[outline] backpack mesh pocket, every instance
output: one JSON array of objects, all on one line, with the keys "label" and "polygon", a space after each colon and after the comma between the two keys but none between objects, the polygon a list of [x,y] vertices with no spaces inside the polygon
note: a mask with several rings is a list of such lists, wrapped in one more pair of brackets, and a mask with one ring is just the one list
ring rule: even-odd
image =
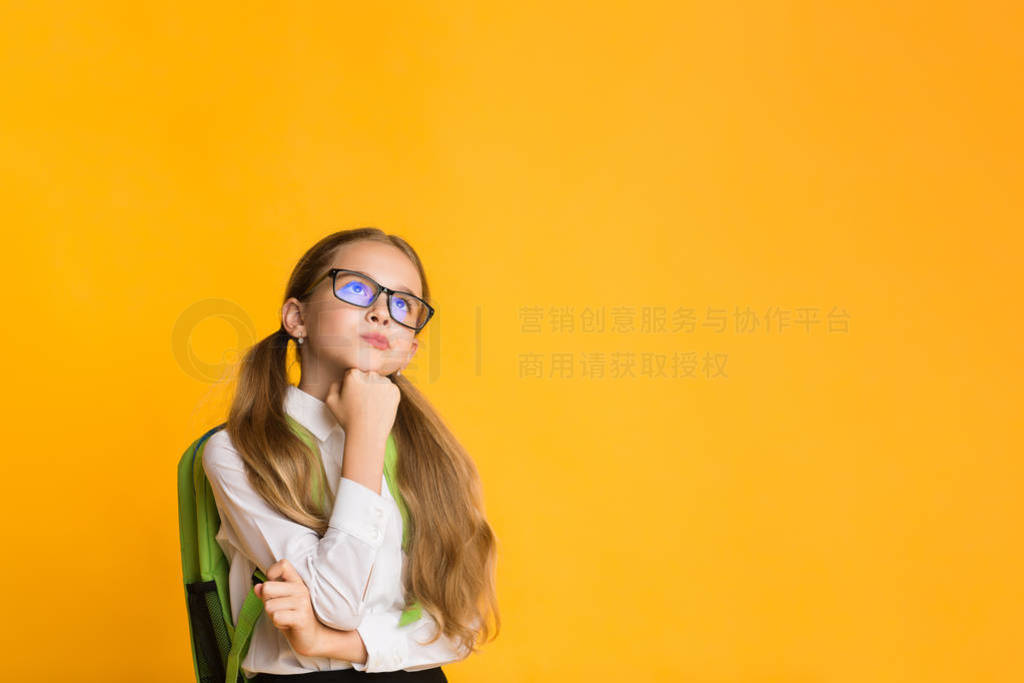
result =
[{"label": "backpack mesh pocket", "polygon": [[230,638],[225,624],[215,581],[187,584],[188,606],[199,676],[199,683],[224,683],[226,676],[224,665],[230,651]]}]

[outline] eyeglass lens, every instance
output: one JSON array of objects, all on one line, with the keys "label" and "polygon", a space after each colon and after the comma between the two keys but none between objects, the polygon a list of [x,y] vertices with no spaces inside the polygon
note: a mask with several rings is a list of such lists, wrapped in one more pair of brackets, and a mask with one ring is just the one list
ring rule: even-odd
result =
[{"label": "eyeglass lens", "polygon": [[[368,307],[372,302],[377,288],[370,280],[355,274],[341,271],[336,274],[335,283],[335,294],[342,300],[361,307]],[[421,327],[428,311],[422,301],[413,296],[397,292],[390,297],[390,304],[389,311],[392,318],[401,323],[414,328]]]}]

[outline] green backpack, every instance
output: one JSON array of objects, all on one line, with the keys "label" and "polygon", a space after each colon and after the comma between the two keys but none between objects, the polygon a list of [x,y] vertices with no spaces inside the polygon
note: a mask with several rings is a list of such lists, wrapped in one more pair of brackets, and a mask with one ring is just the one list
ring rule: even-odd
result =
[{"label": "green backpack", "polygon": [[[205,444],[212,435],[227,426],[223,423],[210,429],[187,448],[178,464],[178,507],[183,579],[194,666],[197,683],[247,683],[240,667],[248,649],[255,624],[263,612],[263,603],[251,589],[243,604],[237,623],[232,621],[228,578],[229,562],[215,539],[221,523],[215,500],[201,461]],[[403,522],[403,548],[408,542],[408,513],[397,487],[397,451],[393,435],[389,434],[386,444],[384,471],[388,487],[399,508]],[[286,416],[292,429],[319,458],[319,450],[313,436],[290,416]],[[417,620],[422,615],[420,603],[416,601],[402,613],[398,625],[402,626]],[[268,580],[264,572],[257,568],[252,575],[253,585]],[[317,481],[319,498],[324,501],[323,481]]]}]

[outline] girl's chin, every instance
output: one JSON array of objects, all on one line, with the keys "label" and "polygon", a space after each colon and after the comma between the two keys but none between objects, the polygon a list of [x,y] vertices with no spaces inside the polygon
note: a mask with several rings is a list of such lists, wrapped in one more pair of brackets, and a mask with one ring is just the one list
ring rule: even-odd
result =
[{"label": "girl's chin", "polygon": [[358,362],[355,364],[347,367],[354,367],[364,372],[375,372],[382,375],[390,375],[396,370],[387,365],[382,363],[363,360]]}]

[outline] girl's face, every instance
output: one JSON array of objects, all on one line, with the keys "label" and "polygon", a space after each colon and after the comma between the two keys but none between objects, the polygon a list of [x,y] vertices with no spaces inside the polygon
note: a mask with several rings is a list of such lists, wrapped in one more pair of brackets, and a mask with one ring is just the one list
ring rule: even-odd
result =
[{"label": "girl's face", "polygon": [[[411,360],[418,346],[414,330],[395,322],[389,311],[387,294],[383,290],[369,307],[364,308],[338,299],[332,291],[332,281],[329,276],[318,284],[304,303],[292,297],[285,302],[283,313],[286,328],[295,336],[305,336],[301,346],[303,375],[310,371],[316,379],[330,381],[336,379],[348,369],[353,368],[388,375],[405,367]],[[398,291],[406,291],[422,298],[422,289],[418,269],[401,250],[391,244],[362,240],[341,246],[327,268],[345,268],[366,274],[385,287]],[[385,349],[367,339],[365,335],[381,336],[388,343]]]}]

